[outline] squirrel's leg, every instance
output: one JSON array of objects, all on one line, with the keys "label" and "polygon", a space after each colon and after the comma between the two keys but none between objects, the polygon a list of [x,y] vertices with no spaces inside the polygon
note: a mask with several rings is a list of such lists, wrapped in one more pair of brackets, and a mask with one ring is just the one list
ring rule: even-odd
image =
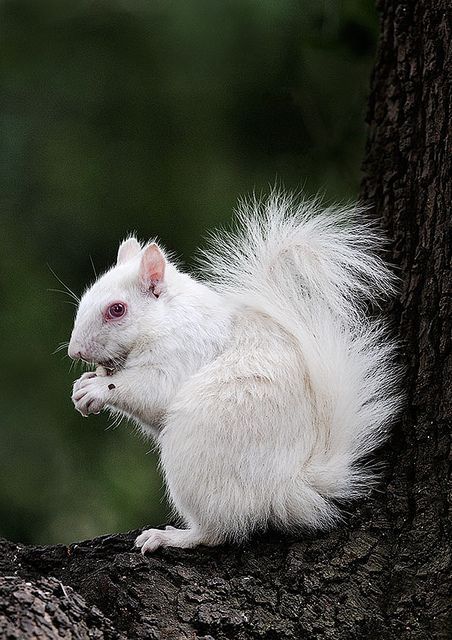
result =
[{"label": "squirrel's leg", "polygon": [[200,544],[207,544],[201,533],[194,528],[180,529],[170,527],[164,530],[156,529],[149,529],[144,531],[135,539],[135,546],[141,549],[141,553],[152,552],[161,546],[168,547],[191,548]]}]

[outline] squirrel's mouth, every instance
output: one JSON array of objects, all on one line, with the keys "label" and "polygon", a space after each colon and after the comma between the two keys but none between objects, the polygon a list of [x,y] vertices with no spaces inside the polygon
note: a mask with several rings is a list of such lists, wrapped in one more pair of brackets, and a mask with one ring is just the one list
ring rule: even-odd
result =
[{"label": "squirrel's mouth", "polygon": [[107,377],[112,375],[124,367],[128,355],[122,355],[117,358],[98,362],[96,367],[101,367],[105,370]]},{"label": "squirrel's mouth", "polygon": [[103,362],[100,362],[96,365],[101,367],[106,370],[106,375],[109,376],[113,375],[118,369],[117,365],[111,361],[107,361]]}]

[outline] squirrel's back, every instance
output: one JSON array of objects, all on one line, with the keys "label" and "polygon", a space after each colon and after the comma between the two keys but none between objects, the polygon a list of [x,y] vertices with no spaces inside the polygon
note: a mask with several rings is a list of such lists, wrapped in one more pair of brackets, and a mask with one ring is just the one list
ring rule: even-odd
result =
[{"label": "squirrel's back", "polygon": [[[303,517],[307,505],[300,507],[300,524],[324,526],[339,516],[333,500],[347,500],[366,493],[373,483],[375,474],[367,456],[387,437],[388,428],[400,405],[397,368],[394,363],[395,345],[389,337],[384,322],[368,315],[368,309],[394,292],[394,277],[377,253],[382,247],[381,236],[359,208],[332,208],[321,210],[317,202],[298,201],[286,195],[275,194],[263,202],[253,201],[242,204],[238,215],[237,228],[231,232],[221,232],[213,236],[210,249],[203,254],[203,268],[209,275],[209,284],[241,308],[268,318],[268,331],[275,325],[283,330],[301,356],[303,371],[298,380],[286,382],[299,384],[299,394],[311,396],[314,417],[304,429],[309,429],[310,451],[303,462],[297,482],[303,485],[301,492],[309,502],[311,518]],[[259,358],[259,347],[254,346],[253,359]],[[284,434],[285,425],[280,423],[279,427]]]}]

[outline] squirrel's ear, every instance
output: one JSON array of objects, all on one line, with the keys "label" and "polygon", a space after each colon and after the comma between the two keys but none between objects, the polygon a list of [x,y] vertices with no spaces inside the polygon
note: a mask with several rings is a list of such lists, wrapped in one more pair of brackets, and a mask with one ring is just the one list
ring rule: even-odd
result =
[{"label": "squirrel's ear", "polygon": [[137,255],[141,251],[141,246],[138,241],[134,237],[130,237],[122,242],[119,247],[117,258],[117,265],[122,264],[126,262]]},{"label": "squirrel's ear", "polygon": [[139,273],[140,280],[145,289],[152,292],[157,298],[162,293],[165,269],[165,259],[163,254],[159,248],[154,242],[146,247],[142,255]]}]

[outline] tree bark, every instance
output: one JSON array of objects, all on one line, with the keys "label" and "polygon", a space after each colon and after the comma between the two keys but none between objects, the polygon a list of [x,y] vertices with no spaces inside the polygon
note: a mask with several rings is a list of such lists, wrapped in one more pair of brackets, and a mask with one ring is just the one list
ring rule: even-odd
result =
[{"label": "tree bark", "polygon": [[392,257],[402,276],[400,297],[390,310],[403,341],[407,403],[400,423],[395,427],[391,442],[378,456],[388,463],[384,481],[369,501],[353,507],[342,525],[331,532],[295,539],[270,532],[242,547],[201,548],[188,551],[165,549],[144,558],[132,548],[136,531],[66,546],[31,547],[2,541],[0,551],[0,635],[9,638],[77,638],[240,639],[257,638],[354,640],[364,638],[426,640],[448,637],[450,559],[447,485],[452,374],[450,325],[451,283],[449,268],[451,257],[449,218],[452,184],[452,151],[450,147],[451,61],[451,0],[398,1],[379,1],[381,32],[368,110],[369,136],[365,157],[362,199],[371,205],[392,239]]},{"label": "tree bark", "polygon": [[450,443],[452,368],[451,343],[451,233],[450,218],[452,199],[451,99],[452,91],[452,6],[449,0],[424,0],[416,2],[383,0],[379,4],[381,15],[381,33],[377,60],[373,74],[368,116],[370,128],[364,164],[363,197],[372,204],[393,242],[392,256],[403,278],[400,298],[391,310],[404,345],[407,402],[402,422],[394,432],[389,463],[387,515],[391,528],[391,554],[394,560],[386,572],[387,617],[400,632],[411,638],[417,629],[419,637],[446,637],[446,618],[450,609],[447,593],[451,572],[448,480]]}]

